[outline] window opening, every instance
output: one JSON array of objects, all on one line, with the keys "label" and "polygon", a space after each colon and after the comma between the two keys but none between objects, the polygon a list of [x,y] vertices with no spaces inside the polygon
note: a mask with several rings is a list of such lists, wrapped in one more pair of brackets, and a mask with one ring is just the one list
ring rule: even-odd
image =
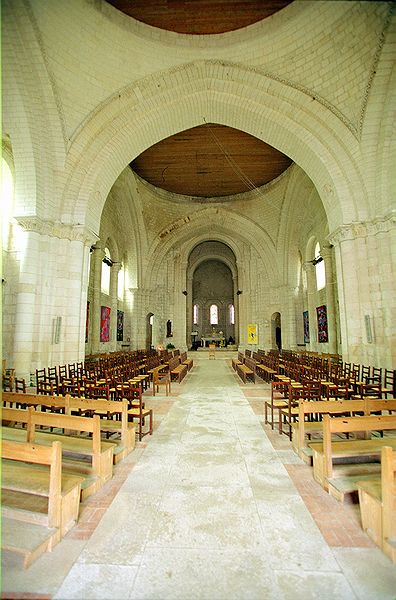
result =
[{"label": "window opening", "polygon": [[213,325],[217,325],[218,323],[218,309],[217,305],[214,304],[210,306],[210,324]]},{"label": "window opening", "polygon": [[230,304],[229,307],[229,321],[231,325],[234,325],[235,323],[235,309],[233,304]]},{"label": "window opening", "polygon": [[324,261],[320,253],[320,246],[318,242],[315,247],[315,259],[314,259],[316,279],[317,290],[320,290],[324,288],[326,284],[325,270],[325,266]]},{"label": "window opening", "polygon": [[109,248],[105,248],[105,256],[102,261],[101,280],[101,289],[102,293],[109,295],[110,293],[110,280],[111,266],[112,262],[110,257],[110,253],[108,249]]},{"label": "window opening", "polygon": [[196,304],[194,304],[193,309],[193,323],[194,325],[198,324],[199,314],[199,306]]}]

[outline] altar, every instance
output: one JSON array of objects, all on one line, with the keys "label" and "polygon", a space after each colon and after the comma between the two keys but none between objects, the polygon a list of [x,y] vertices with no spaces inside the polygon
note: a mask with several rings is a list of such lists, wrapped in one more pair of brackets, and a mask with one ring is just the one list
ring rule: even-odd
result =
[{"label": "altar", "polygon": [[221,345],[225,345],[225,337],[221,335],[213,334],[214,335],[206,336],[201,338],[201,344],[203,347],[207,347],[210,343],[215,343],[218,347],[221,343]]}]

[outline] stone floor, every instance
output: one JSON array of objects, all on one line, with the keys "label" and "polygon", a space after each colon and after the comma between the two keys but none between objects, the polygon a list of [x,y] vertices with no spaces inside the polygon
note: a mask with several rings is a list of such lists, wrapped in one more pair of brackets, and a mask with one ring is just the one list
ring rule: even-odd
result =
[{"label": "stone floor", "polygon": [[24,571],[16,559],[4,555],[2,569],[2,599],[59,600],[85,599],[210,600],[317,600],[396,600],[396,568],[361,530],[358,506],[352,503],[341,504],[324,492],[312,478],[311,469],[293,453],[289,440],[263,424],[263,406],[270,387],[262,382],[243,384],[232,369],[229,355],[217,353],[216,360],[209,360],[205,353],[191,353],[195,365],[182,383],[173,385],[171,397],[146,394],[146,403],[154,407],[155,429],[152,437],[147,436],[126,459],[115,468],[114,477],[101,491],[82,505],[79,523],[51,553],[45,555]]}]

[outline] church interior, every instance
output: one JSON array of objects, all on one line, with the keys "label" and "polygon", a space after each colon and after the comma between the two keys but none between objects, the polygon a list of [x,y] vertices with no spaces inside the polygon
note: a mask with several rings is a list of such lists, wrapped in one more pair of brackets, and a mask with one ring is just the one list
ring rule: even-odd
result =
[{"label": "church interior", "polygon": [[[324,441],[339,417],[376,419],[364,430],[355,422],[329,434],[329,443],[372,442],[370,465],[354,467],[368,482],[374,472],[378,479],[388,459],[395,473],[395,18],[393,1],[361,2],[356,0],[3,0],[2,19],[2,364],[4,501],[19,507],[3,511],[3,598],[259,599],[261,598],[393,599],[396,587],[396,529],[385,535],[386,517],[363,485],[352,494],[329,484],[331,468],[313,442],[309,458],[304,454],[308,442]],[[70,490],[57,509],[40,508],[46,529],[59,518],[50,542],[15,558],[15,539],[33,538],[24,518],[15,525],[15,512],[27,510],[16,489],[16,462],[21,466],[19,484],[77,450],[62,435],[74,427],[83,433],[79,459],[91,463],[82,476],[75,463],[70,467]],[[306,432],[300,435],[302,401],[361,402],[329,419],[307,416]],[[19,454],[22,442],[42,451],[44,426],[54,435],[51,459],[28,469]],[[320,380],[319,396],[313,395],[312,381]]]}]

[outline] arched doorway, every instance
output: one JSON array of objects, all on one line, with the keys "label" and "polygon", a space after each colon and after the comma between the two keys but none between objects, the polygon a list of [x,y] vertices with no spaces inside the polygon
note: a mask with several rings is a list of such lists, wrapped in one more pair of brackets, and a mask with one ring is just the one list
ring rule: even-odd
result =
[{"label": "arched doorway", "polygon": [[282,348],[281,320],[281,314],[278,312],[272,314],[271,321],[271,345],[273,349],[277,349],[280,351]]},{"label": "arched doorway", "polygon": [[149,349],[152,347],[153,332],[154,314],[150,312],[150,313],[147,314],[146,321],[146,348]]}]

